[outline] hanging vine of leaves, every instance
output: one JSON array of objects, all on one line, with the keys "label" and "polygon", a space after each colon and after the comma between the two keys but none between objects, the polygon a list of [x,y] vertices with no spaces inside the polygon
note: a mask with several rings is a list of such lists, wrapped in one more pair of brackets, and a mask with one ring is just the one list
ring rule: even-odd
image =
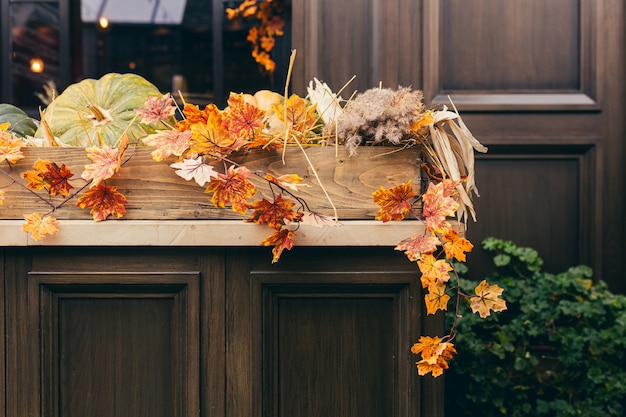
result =
[{"label": "hanging vine of leaves", "polygon": [[[461,289],[459,276],[455,262],[465,262],[467,253],[474,248],[470,241],[459,235],[458,231],[453,228],[448,218],[455,216],[459,207],[458,198],[458,189],[460,182],[445,178],[439,183],[430,182],[427,191],[420,195],[413,189],[410,181],[389,189],[381,188],[373,193],[374,200],[380,207],[376,219],[384,222],[402,220],[409,214],[416,218],[425,221],[425,233],[412,236],[400,242],[395,249],[404,252],[410,261],[416,262],[421,274],[420,278],[422,287],[426,291],[424,298],[427,314],[436,314],[439,310],[446,311],[453,296],[459,301],[464,300],[470,304],[472,311],[484,318],[495,312],[506,310],[506,301],[500,297],[503,291],[498,285],[490,285],[485,279],[476,287],[474,295],[465,294]],[[445,336],[441,337],[422,336],[411,348],[411,352],[421,357],[416,363],[419,375],[431,374],[438,378],[448,367],[448,361],[456,352],[453,342],[456,334],[456,320]],[[416,199],[422,199],[422,211],[416,210]],[[454,314],[458,317],[459,302],[457,302]]]},{"label": "hanging vine of leaves", "polygon": [[275,71],[276,64],[270,55],[275,45],[275,37],[284,35],[284,21],[282,17],[285,5],[283,0],[245,0],[236,8],[226,8],[227,18],[240,27],[244,20],[249,20],[255,22],[250,28],[246,39],[252,45],[252,56],[255,60],[266,72],[271,73]]}]

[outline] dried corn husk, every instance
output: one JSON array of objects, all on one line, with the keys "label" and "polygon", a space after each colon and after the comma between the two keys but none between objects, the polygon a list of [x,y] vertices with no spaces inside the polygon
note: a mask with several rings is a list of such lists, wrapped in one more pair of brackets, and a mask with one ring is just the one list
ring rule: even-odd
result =
[{"label": "dried corn husk", "polygon": [[[434,122],[429,126],[431,143],[433,147],[435,163],[440,170],[448,177],[454,181],[464,180],[456,187],[459,193],[459,202],[460,206],[457,212],[459,220],[466,223],[469,214],[475,222],[476,216],[472,201],[472,194],[479,195],[475,182],[474,161],[474,150],[481,152],[487,152],[487,148],[480,143],[471,133],[462,120],[457,110],[452,112],[445,109],[434,113]],[[446,124],[450,128],[451,134],[445,129]]]}]

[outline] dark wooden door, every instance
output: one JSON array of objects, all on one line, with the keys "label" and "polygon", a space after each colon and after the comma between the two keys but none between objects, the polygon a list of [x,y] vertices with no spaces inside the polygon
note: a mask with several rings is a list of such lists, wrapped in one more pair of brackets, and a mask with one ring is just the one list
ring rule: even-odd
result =
[{"label": "dark wooden door", "polygon": [[[476,137],[489,148],[489,153],[477,156],[476,177],[481,197],[476,200],[478,223],[469,223],[467,235],[475,244],[492,235],[539,249],[547,269],[557,273],[580,262],[593,266],[597,277],[606,280],[615,291],[626,291],[622,262],[625,256],[626,170],[624,55],[624,2],[620,0],[401,0],[380,2],[372,0],[293,0],[293,45],[299,51],[294,73],[294,89],[303,92],[308,80],[318,76],[337,92],[353,75],[358,75],[347,91],[383,86],[394,88],[400,85],[424,89],[426,102],[450,105],[449,96]],[[489,268],[490,259],[478,249],[467,260],[477,279]]]},{"label": "dark wooden door", "polygon": [[410,347],[422,332],[433,333],[439,324],[425,321],[415,265],[390,248],[295,248],[277,265],[271,265],[268,248],[215,249],[205,248],[20,248],[3,250],[4,310],[3,364],[6,378],[0,380],[7,417],[202,416],[326,417],[437,416],[442,412],[441,381],[418,377]]}]

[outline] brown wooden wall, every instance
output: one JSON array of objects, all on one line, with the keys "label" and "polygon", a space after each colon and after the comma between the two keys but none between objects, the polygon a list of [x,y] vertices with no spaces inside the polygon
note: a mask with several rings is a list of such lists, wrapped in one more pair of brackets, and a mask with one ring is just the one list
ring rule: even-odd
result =
[{"label": "brown wooden wall", "polygon": [[[478,139],[490,148],[486,155],[479,155],[475,173],[481,196],[477,201],[478,223],[469,225],[467,236],[476,243],[488,236],[495,236],[539,249],[547,269],[557,273],[574,264],[584,263],[593,266],[597,277],[606,280],[615,291],[626,291],[626,276],[622,265],[625,254],[626,174],[624,56],[624,2],[620,0],[399,0],[388,1],[358,0],[293,0],[293,46],[299,51],[294,73],[294,89],[301,91],[313,76],[325,81],[337,91],[354,75],[358,76],[346,91],[363,90],[380,85],[394,87],[400,85],[423,89],[427,102],[448,103],[449,95]],[[490,259],[478,250],[468,260],[477,279],[489,267]]]}]

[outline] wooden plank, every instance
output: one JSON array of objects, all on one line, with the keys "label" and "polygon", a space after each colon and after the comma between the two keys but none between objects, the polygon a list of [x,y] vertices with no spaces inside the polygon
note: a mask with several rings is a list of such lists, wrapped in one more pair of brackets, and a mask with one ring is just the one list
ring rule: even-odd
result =
[{"label": "wooden plank", "polygon": [[[420,169],[417,148],[389,153],[393,148],[373,147],[362,147],[357,157],[349,157],[346,149],[329,147],[306,148],[306,154],[311,161],[312,167],[307,161],[307,157],[298,149],[288,149],[283,164],[281,152],[272,151],[255,151],[231,158],[254,171],[268,172],[276,176],[287,174],[297,174],[304,178],[303,185],[295,195],[304,200],[311,210],[327,215],[334,215],[333,208],[319,184],[323,184],[337,210],[340,219],[374,219],[378,206],[373,203],[372,192],[382,186],[389,187],[411,180],[418,186],[420,178]],[[225,209],[215,208],[203,187],[179,177],[169,165],[175,162],[173,158],[165,162],[154,162],[151,157],[152,148],[139,148],[126,154],[133,157],[125,163],[115,177],[107,181],[107,185],[114,185],[128,200],[125,219],[242,219],[241,215]],[[50,208],[25,187],[24,172],[31,170],[35,161],[39,158],[65,165],[71,169],[77,179],[73,184],[77,190],[85,183],[80,177],[86,164],[91,164],[83,148],[23,148],[26,157],[8,169],[6,165],[2,166],[0,174],[0,186],[5,192],[4,206],[0,206],[0,219],[23,219],[23,215],[35,212],[46,213]],[[55,212],[56,219],[91,219],[90,211],[77,208],[73,198]],[[264,197],[271,199],[272,192],[266,181],[252,174],[251,179]],[[216,162],[216,170],[223,164]],[[24,186],[13,183],[12,178]],[[55,196],[59,203],[63,200]]]},{"label": "wooden plank", "polygon": [[[62,220],[58,226],[59,232],[37,242],[22,230],[23,220],[0,220],[0,246],[193,246],[221,247],[232,246],[258,246],[262,240],[272,234],[273,230],[268,227],[236,220],[178,220],[174,221],[152,220],[112,220],[97,223],[90,220]],[[335,226],[316,227],[309,225],[301,225],[296,231],[295,246],[395,246],[400,241],[413,235],[425,233],[425,222],[415,220],[383,223],[379,221],[357,220],[346,220]],[[458,228],[461,232],[462,224]]]}]

